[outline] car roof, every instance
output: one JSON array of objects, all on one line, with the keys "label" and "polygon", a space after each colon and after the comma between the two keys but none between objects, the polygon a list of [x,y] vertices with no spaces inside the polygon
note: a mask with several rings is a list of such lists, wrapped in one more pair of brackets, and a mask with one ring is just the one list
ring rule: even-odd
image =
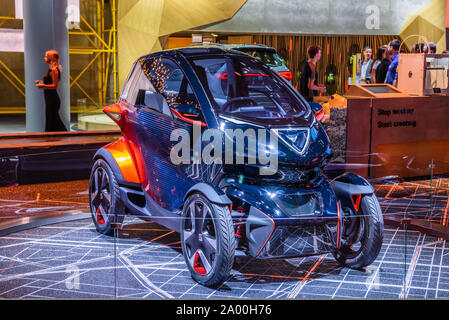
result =
[{"label": "car roof", "polygon": [[213,47],[226,49],[230,49],[239,51],[246,50],[267,51],[272,52],[276,52],[275,48],[267,46],[263,44],[230,44],[210,43],[201,43],[197,44],[194,44],[189,47]]},{"label": "car roof", "polygon": [[236,45],[238,46],[233,45],[233,49],[238,50],[244,50],[261,51],[266,51],[275,53],[276,51],[274,48],[263,45],[258,45],[260,44],[254,45],[245,44],[241,45]]},{"label": "car roof", "polygon": [[206,55],[222,55],[227,54],[247,56],[247,55],[239,51],[219,47],[211,46],[204,46],[199,47],[190,47],[173,49],[161,51],[149,54],[139,58],[139,60],[142,58],[152,58],[160,56],[175,57],[180,55],[186,57],[184,58],[189,58],[198,57]]}]

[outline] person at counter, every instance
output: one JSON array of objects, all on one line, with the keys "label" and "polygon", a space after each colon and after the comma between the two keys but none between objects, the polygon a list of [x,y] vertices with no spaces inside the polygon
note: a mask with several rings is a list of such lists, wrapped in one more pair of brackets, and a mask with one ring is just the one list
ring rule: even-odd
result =
[{"label": "person at counter", "polygon": [[420,43],[416,43],[413,47],[412,46],[411,53],[425,53],[427,50],[427,45],[426,47],[424,43],[418,44]]},{"label": "person at counter", "polygon": [[[411,52],[412,53],[430,53],[435,54],[437,50],[437,47],[435,43],[433,42],[429,42],[429,49],[427,45],[427,44],[422,43],[418,44],[418,43],[413,46]],[[429,50],[430,47],[430,52]]]},{"label": "person at counter", "polygon": [[396,39],[395,39],[390,42],[389,47],[389,54],[392,58],[391,57],[391,62],[389,66],[385,81],[385,83],[395,86],[397,85],[397,70],[399,58],[400,41]]},{"label": "person at counter", "polygon": [[382,60],[376,69],[376,76],[375,74],[376,83],[384,83],[386,78],[387,74],[391,61],[391,56],[389,55],[389,51],[387,47],[383,45],[382,56]]},{"label": "person at counter", "polygon": [[372,82],[371,79],[371,73],[370,73],[373,60],[371,59],[372,55],[372,49],[370,46],[366,46],[363,51],[364,61],[362,62],[361,69],[361,74],[360,83],[364,84],[368,84]]},{"label": "person at counter", "polygon": [[[381,63],[383,60],[385,51],[387,50],[386,46],[383,46],[379,47],[376,54],[376,58],[373,63],[372,65],[371,72],[371,79],[372,83],[379,83],[379,81],[380,80],[376,79],[376,72],[377,68]],[[382,83],[384,82],[383,80]]]},{"label": "person at counter", "polygon": [[308,48],[308,60],[304,60],[299,67],[301,75],[300,80],[299,90],[301,94],[308,102],[313,102],[314,96],[318,95],[318,91],[324,94],[325,90],[325,86],[321,84],[318,84],[317,69],[317,64],[321,57],[321,47],[313,45]]}]

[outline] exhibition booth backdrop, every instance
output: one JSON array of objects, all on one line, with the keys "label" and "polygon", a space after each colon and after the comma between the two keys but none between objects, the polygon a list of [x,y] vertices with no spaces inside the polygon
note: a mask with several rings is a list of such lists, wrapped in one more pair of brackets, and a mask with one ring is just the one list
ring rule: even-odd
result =
[{"label": "exhibition booth backdrop", "polygon": [[[416,0],[403,7],[395,1],[361,1],[355,3],[324,1],[311,5],[302,0],[288,6],[281,1],[236,1],[224,4],[220,2],[176,2],[169,0],[147,1],[108,1],[82,0],[80,4],[80,20],[78,24],[71,23],[69,32],[70,44],[71,104],[72,122],[78,122],[77,116],[97,111],[108,102],[115,100],[120,91],[130,63],[140,55],[169,47],[167,38],[181,32],[190,34],[197,33],[251,37],[250,41],[274,46],[279,50],[285,47],[293,69],[297,67],[296,61],[304,58],[306,47],[295,46],[308,44],[307,38],[322,45],[323,51],[327,51],[327,39],[330,43],[329,53],[334,56],[326,63],[324,58],[320,65],[320,79],[325,78],[327,66],[335,65],[339,69],[340,53],[342,51],[342,64],[348,63],[343,56],[352,54],[351,49],[353,42],[360,47],[366,44],[372,45],[375,52],[379,44],[386,44],[391,37],[404,38],[411,34],[425,34],[429,41],[437,43],[439,52],[444,49],[446,0]],[[25,113],[23,52],[0,52],[0,84],[5,90],[3,94],[7,99],[0,100],[0,113],[11,118],[18,118]],[[15,18],[15,1],[7,0],[0,9],[0,27],[12,30],[23,30],[23,21]],[[338,94],[344,90],[346,68],[338,71]],[[139,21],[153,21],[154,24],[139,25]],[[377,12],[373,6],[377,7],[379,16],[375,20],[373,15]],[[352,35],[359,35],[348,43],[344,38],[353,39]],[[290,36],[294,50],[290,53]],[[298,39],[304,36],[306,40]]]},{"label": "exhibition booth backdrop", "polygon": [[[317,45],[321,47],[322,51],[322,55],[318,65],[318,82],[325,84],[331,92],[328,92],[323,95],[330,95],[336,93],[342,95],[348,90],[348,78],[352,76],[352,55],[362,52],[365,46],[370,46],[373,50],[373,55],[380,46],[388,44],[394,38],[400,39],[396,36],[361,35],[355,36],[309,35],[256,35],[252,37],[254,43],[260,43],[275,48],[282,56],[286,61],[289,68],[293,75],[292,82],[294,86],[299,86],[299,70],[301,62],[307,59],[307,48],[311,45]],[[326,79],[330,74],[332,74],[331,79]]]}]

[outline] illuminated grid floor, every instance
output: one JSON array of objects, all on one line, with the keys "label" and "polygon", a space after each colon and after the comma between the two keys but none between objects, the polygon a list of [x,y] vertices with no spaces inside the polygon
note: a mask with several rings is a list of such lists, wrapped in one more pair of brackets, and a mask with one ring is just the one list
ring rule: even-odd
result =
[{"label": "illuminated grid floor", "polygon": [[[212,289],[196,284],[191,278],[180,250],[179,235],[152,223],[144,223],[136,219],[127,219],[118,239],[97,234],[89,218],[79,221],[57,224],[24,231],[0,238],[0,297],[5,298],[183,298],[437,298],[449,298],[449,248],[445,241],[415,232],[386,226],[383,247],[376,261],[364,271],[351,270],[338,265],[330,254],[304,258],[267,260],[263,261],[247,258],[236,262],[230,278],[220,288]],[[384,213],[403,212],[437,221],[445,221],[448,209],[448,179],[437,179],[432,184],[432,203],[429,196],[430,186],[428,181],[411,182],[377,186],[377,191]],[[427,214],[431,205],[432,215]],[[79,286],[76,280],[79,273]]]}]

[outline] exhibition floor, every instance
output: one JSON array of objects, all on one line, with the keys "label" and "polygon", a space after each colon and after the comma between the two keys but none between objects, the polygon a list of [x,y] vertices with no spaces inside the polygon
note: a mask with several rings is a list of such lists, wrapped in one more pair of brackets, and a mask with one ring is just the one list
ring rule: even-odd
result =
[{"label": "exhibition floor", "polygon": [[[0,198],[3,206],[2,217],[15,217],[26,214],[43,214],[49,211],[65,211],[69,214],[82,213],[79,220],[42,226],[5,235],[0,238],[0,298],[227,298],[449,298],[449,248],[445,240],[400,227],[386,225],[383,245],[376,261],[365,270],[353,270],[339,266],[331,254],[291,259],[259,260],[244,258],[236,260],[230,278],[220,287],[212,289],[199,285],[192,280],[181,252],[179,235],[154,223],[150,223],[131,217],[125,219],[123,228],[116,237],[100,235],[96,231],[90,218],[85,218],[88,211],[87,180],[71,182],[0,188]],[[385,216],[399,212],[441,223],[446,220],[449,178],[439,178],[432,181],[424,180],[391,183],[374,186]]]},{"label": "exhibition floor", "polygon": [[0,115],[0,133],[21,133],[26,132],[26,125],[25,114],[8,114],[8,116]]}]

